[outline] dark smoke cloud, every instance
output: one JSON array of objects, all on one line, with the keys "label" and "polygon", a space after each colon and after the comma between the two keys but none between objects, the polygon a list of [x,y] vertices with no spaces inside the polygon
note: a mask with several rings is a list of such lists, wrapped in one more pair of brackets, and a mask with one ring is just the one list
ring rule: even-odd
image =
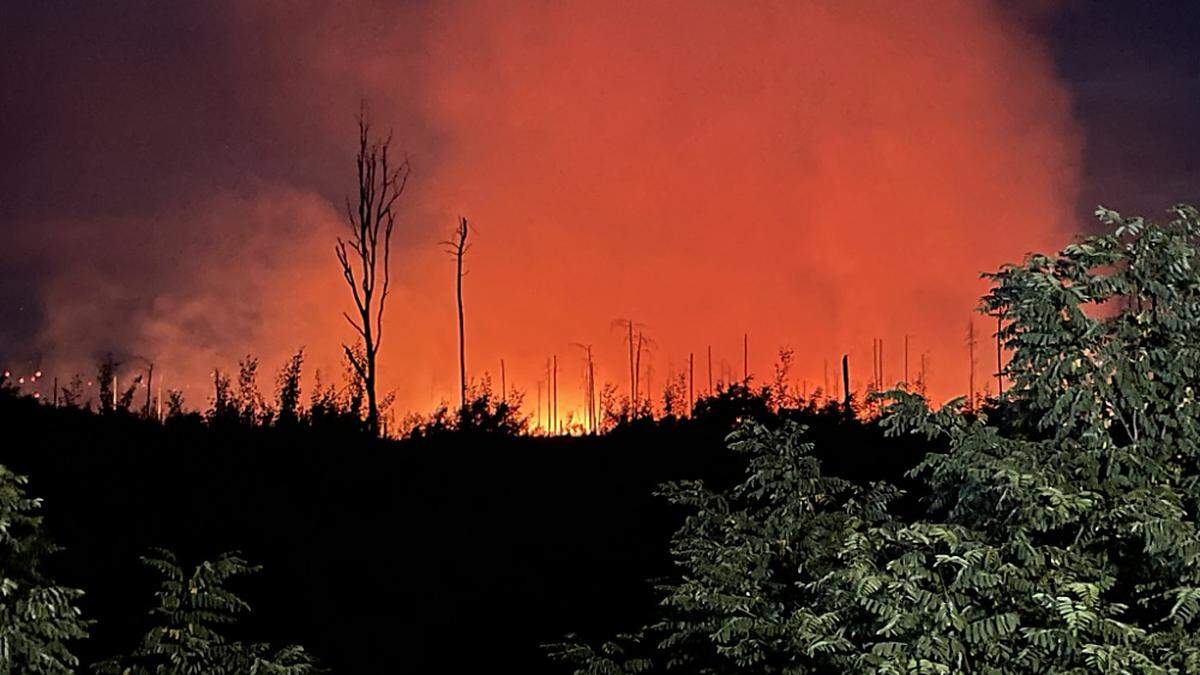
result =
[{"label": "dark smoke cloud", "polygon": [[[315,313],[310,301],[298,317],[286,317],[277,308],[297,306],[304,286],[279,287],[301,261],[309,266],[304,276],[332,273],[329,245],[349,173],[354,114],[368,95],[360,73],[345,71],[345,62],[329,61],[329,43],[341,44],[402,19],[405,11],[370,12],[339,8],[226,5],[126,3],[120,7],[64,2],[11,4],[4,7],[0,145],[7,160],[0,167],[0,219],[9,244],[0,249],[1,298],[6,316],[0,336],[0,358],[71,369],[86,368],[100,352],[156,355],[189,380],[246,352],[290,350],[316,337],[333,345],[316,353],[335,354],[337,336],[302,330],[304,317]],[[433,155],[419,116],[402,101],[381,101],[389,118],[405,121],[405,146],[428,162]],[[391,45],[391,52],[405,61],[403,45]]]}]

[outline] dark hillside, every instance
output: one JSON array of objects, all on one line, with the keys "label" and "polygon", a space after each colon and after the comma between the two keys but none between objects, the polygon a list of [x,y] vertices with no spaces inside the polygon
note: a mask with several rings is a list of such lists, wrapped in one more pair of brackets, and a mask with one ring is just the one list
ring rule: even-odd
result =
[{"label": "dark hillside", "polygon": [[[162,426],[122,414],[100,415],[39,405],[31,400],[0,396],[1,462],[31,477],[30,494],[44,498],[49,534],[65,549],[53,558],[52,570],[62,582],[84,589],[83,611],[98,624],[77,651],[85,663],[129,649],[143,632],[155,581],[136,561],[151,546],[171,547],[190,562],[236,548],[265,568],[262,575],[239,586],[256,610],[244,627],[255,638],[302,643],[337,673],[482,671],[500,666],[520,672],[555,672],[538,647],[571,631],[600,634],[654,601],[645,579],[668,571],[667,539],[679,520],[652,492],[663,481],[692,477],[721,482],[737,474],[738,459],[722,447],[731,418],[713,410],[704,422],[646,422],[599,437],[546,438],[451,434],[400,442],[373,442],[356,434],[308,428],[210,427],[191,417]],[[858,476],[896,476],[913,463],[911,451],[881,438],[877,429],[835,414],[805,413],[817,439],[838,436],[821,444],[831,471]]]}]

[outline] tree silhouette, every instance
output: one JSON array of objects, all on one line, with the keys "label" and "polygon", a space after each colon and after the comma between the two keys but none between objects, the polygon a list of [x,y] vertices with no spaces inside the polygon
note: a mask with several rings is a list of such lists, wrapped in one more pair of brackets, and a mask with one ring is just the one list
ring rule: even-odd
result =
[{"label": "tree silhouette", "polygon": [[120,364],[114,358],[112,353],[108,353],[98,364],[96,378],[98,386],[98,408],[103,415],[113,412],[117,407],[116,372]]},{"label": "tree silhouette", "polygon": [[395,223],[394,204],[405,188],[410,172],[410,167],[407,157],[394,167],[388,155],[392,137],[372,141],[364,112],[358,119],[359,147],[356,159],[358,182],[357,209],[346,198],[346,215],[351,233],[347,240],[339,237],[335,249],[345,280],[351,291],[357,316],[342,313],[360,336],[361,353],[351,345],[343,344],[343,349],[356,375],[363,384],[367,400],[367,427],[373,435],[379,431],[379,409],[377,395],[377,358],[382,338],[382,320],[390,283],[390,242]]},{"label": "tree silhouette", "polygon": [[303,362],[303,347],[288,360],[277,376],[277,390],[276,403],[278,410],[276,421],[278,425],[287,426],[296,424],[300,420],[301,408],[300,398],[301,390],[301,374]]},{"label": "tree silhouette", "polygon": [[[630,390],[631,414],[635,417],[639,415],[639,400],[641,368],[641,358],[643,351],[648,349],[651,343],[650,339],[644,334],[642,325],[635,322],[631,319],[615,319],[612,323],[613,328],[621,328],[627,331],[626,343],[629,348]],[[647,388],[646,410],[649,415],[651,392]]]},{"label": "tree silhouette", "polygon": [[460,216],[458,225],[454,233],[453,239],[440,242],[447,247],[447,252],[455,257],[457,269],[456,274],[456,289],[459,351],[460,385],[460,407],[465,411],[467,404],[467,378],[465,364],[465,337],[462,283],[464,275],[463,266],[463,258],[470,246],[467,244],[470,228],[468,220]]}]

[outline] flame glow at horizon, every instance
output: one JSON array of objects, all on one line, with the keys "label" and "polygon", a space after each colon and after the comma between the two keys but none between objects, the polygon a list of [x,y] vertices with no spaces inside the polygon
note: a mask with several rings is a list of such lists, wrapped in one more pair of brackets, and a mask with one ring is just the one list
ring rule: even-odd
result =
[{"label": "flame glow at horizon", "polygon": [[[467,363],[474,380],[507,364],[507,384],[524,392],[524,410],[533,416],[546,357],[558,354],[560,410],[583,414],[583,365],[574,343],[595,344],[597,391],[606,381],[628,395],[628,351],[612,320],[631,318],[653,339],[642,376],[656,391],[695,354],[697,393],[707,388],[706,348],[712,346],[714,378],[728,381],[742,372],[742,334],[749,334],[749,369],[758,382],[769,381],[779,347],[796,349],[793,384],[814,389],[837,377],[841,354],[849,354],[855,390],[867,382],[872,339],[884,339],[886,381],[901,380],[904,336],[911,336],[910,372],[928,355],[930,393],[943,399],[965,392],[968,374],[965,324],[985,286],[978,275],[1033,250],[1054,250],[1073,234],[1081,145],[1066,92],[1039,40],[992,2],[943,2],[920,6],[843,3],[569,2],[555,3],[450,2],[396,9],[355,1],[352,10],[271,23],[269,7],[246,2],[223,28],[233,35],[258,35],[270,66],[260,84],[275,96],[262,111],[295,156],[298,176],[247,176],[194,189],[186,208],[55,222],[65,245],[107,252],[95,265],[58,270],[43,287],[47,315],[39,346],[47,373],[89,372],[96,353],[150,354],[199,407],[214,365],[230,371],[246,353],[261,356],[260,383],[267,389],[289,353],[305,346],[307,383],[317,367],[326,383],[340,374],[340,342],[352,336],[340,313],[349,303],[333,254],[343,195],[353,193],[353,102],[367,98],[373,120],[411,154],[414,172],[398,226],[381,364],[384,390],[395,391],[399,415],[457,399],[457,350],[452,263],[437,248],[461,213],[477,224],[465,282]],[[137,252],[117,251],[102,241],[127,231],[146,234]],[[994,369],[994,353],[980,346],[976,379],[981,391]],[[363,47],[359,38],[369,27],[378,38]],[[990,325],[977,320],[982,345]]]}]

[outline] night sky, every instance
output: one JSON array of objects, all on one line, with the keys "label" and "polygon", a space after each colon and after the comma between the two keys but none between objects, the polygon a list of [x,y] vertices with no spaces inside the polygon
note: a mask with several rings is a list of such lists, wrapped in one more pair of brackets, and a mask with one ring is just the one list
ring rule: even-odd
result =
[{"label": "night sky", "polygon": [[456,391],[451,262],[437,248],[462,213],[479,224],[467,285],[468,365],[474,377],[495,374],[502,357],[531,409],[546,357],[558,354],[572,392],[584,343],[596,344],[603,378],[622,384],[622,345],[615,318],[641,322],[654,340],[647,379],[654,388],[712,345],[718,380],[741,372],[741,335],[750,333],[752,372],[767,379],[778,346],[794,346],[804,388],[817,389],[841,352],[864,364],[872,337],[886,340],[888,378],[899,378],[904,334],[929,358],[932,391],[947,397],[966,387],[964,335],[983,270],[1090,230],[1095,204],[1155,216],[1174,203],[1200,200],[1200,9],[1187,2],[851,3],[498,3],[42,2],[0,2],[0,364],[70,377],[110,350],[134,370],[149,360],[198,407],[206,374],[252,352],[271,371],[301,345],[327,381],[340,378],[339,344],[351,336],[339,313],[348,302],[331,249],[344,197],[353,189],[354,117],[364,99],[377,129],[391,129],[415,167],[397,238],[396,294],[383,353],[384,379],[403,410],[425,410]]},{"label": "night sky", "polygon": [[1200,6],[1186,2],[1078,2],[1065,4],[1050,23],[1046,36],[1058,74],[1072,93],[1074,115],[1084,134],[1080,208],[1081,217],[1091,212],[1096,204],[1147,215],[1159,215],[1163,209],[1180,202],[1195,203],[1200,199],[1200,47],[1195,35],[1200,26]]}]

